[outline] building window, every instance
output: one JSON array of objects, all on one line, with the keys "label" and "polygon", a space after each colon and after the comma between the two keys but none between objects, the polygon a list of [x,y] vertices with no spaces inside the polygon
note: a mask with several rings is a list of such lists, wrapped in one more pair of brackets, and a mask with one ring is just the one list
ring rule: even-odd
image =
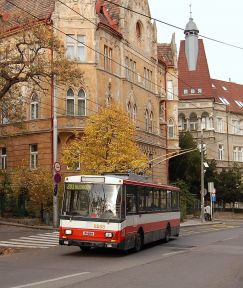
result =
[{"label": "building window", "polygon": [[195,89],[193,87],[191,90],[191,94],[195,94]]},{"label": "building window", "polygon": [[241,130],[240,123],[240,121],[234,120],[232,120],[233,134],[240,134]]},{"label": "building window", "polygon": [[1,119],[1,124],[8,124],[10,122],[9,117],[8,106],[4,103],[2,104]]},{"label": "building window", "polygon": [[31,101],[31,108],[30,106],[31,112],[31,120],[34,120],[39,118],[39,101],[38,96],[35,92],[32,96]]},{"label": "building window", "polygon": [[129,79],[129,59],[127,56],[125,59],[125,75],[126,79]]},{"label": "building window", "polygon": [[216,120],[217,122],[217,126],[216,124],[217,128],[217,132],[221,132],[220,133],[224,132],[223,119],[221,118],[217,118]]},{"label": "building window", "polygon": [[127,111],[130,118],[132,114],[131,108],[131,105],[130,100],[127,104]]},{"label": "building window", "polygon": [[79,62],[84,62],[85,60],[85,36],[83,35],[79,35],[70,34],[66,35],[66,56],[68,60],[75,60],[75,59]]},{"label": "building window", "polygon": [[168,126],[168,138],[174,138],[174,123],[173,119],[169,119]]},{"label": "building window", "polygon": [[221,144],[219,144],[218,149],[218,159],[220,160],[224,160],[224,146]]},{"label": "building window", "polygon": [[112,49],[105,45],[104,46],[104,69],[110,72],[112,72],[112,65],[113,51]]},{"label": "building window", "polygon": [[187,125],[185,117],[185,115],[181,114],[180,113],[178,120],[179,123],[178,124],[180,130],[186,130],[187,129]]},{"label": "building window", "polygon": [[172,80],[168,80],[167,83],[167,98],[168,100],[172,100],[174,99],[173,90],[173,82]]},{"label": "building window", "polygon": [[153,75],[152,71],[148,69],[145,66],[144,69],[144,84],[145,88],[151,90],[153,86],[152,85],[152,76],[153,78],[152,74]]},{"label": "building window", "polygon": [[196,114],[192,113],[190,116],[190,130],[197,130],[198,128],[198,120]]},{"label": "building window", "polygon": [[202,94],[202,88],[198,88],[197,92],[199,93],[197,94]]},{"label": "building window", "polygon": [[85,93],[83,89],[80,89],[78,93],[78,105],[77,109],[78,107],[77,115],[80,116],[85,116],[86,114],[86,97]]},{"label": "building window", "polygon": [[70,87],[67,92],[67,115],[73,116],[74,114],[74,93],[72,89]]},{"label": "building window", "polygon": [[233,150],[233,161],[242,162],[243,162],[243,147],[234,147]]},{"label": "building window", "polygon": [[134,104],[133,109],[132,118],[135,124],[136,121],[137,115],[137,108],[136,104]]},{"label": "building window", "polygon": [[36,144],[31,144],[30,147],[30,169],[36,169],[38,164],[38,145]]},{"label": "building window", "polygon": [[188,89],[184,89],[184,95],[188,95]]},{"label": "building window", "polygon": [[206,130],[210,128],[210,126],[209,115],[207,113],[203,113],[202,115],[201,122],[201,128]]},{"label": "building window", "polygon": [[145,111],[145,131],[148,131],[149,129],[149,114],[147,108]]},{"label": "building window", "polygon": [[137,22],[136,25],[136,35],[139,40],[141,40],[142,30],[142,26],[140,22]]},{"label": "building window", "polygon": [[149,132],[153,132],[153,112],[150,112],[149,123]]},{"label": "building window", "polygon": [[4,146],[3,148],[0,148],[0,170],[5,170],[7,167],[7,150]]},{"label": "building window", "polygon": [[77,61],[80,62],[84,62],[85,60],[85,36],[83,35],[77,35]]}]

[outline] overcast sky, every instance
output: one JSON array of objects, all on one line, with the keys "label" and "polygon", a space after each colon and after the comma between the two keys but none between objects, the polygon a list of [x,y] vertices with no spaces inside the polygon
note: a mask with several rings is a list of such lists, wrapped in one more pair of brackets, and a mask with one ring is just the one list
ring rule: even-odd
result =
[{"label": "overcast sky", "polygon": [[[231,81],[243,84],[243,0],[171,0],[167,1],[159,0],[148,0],[150,5],[151,15],[153,17],[163,21],[180,27],[184,29],[190,17],[189,11],[190,11],[189,5],[192,4],[192,16],[199,30],[199,34],[212,38],[238,46],[242,47],[242,49],[238,49],[204,39],[204,42],[211,78],[227,81],[231,78]],[[183,31],[173,28],[161,23],[157,23],[158,37],[158,42],[170,42],[172,33],[176,33],[177,49],[179,53],[179,46],[180,40],[184,40],[184,36]]]}]

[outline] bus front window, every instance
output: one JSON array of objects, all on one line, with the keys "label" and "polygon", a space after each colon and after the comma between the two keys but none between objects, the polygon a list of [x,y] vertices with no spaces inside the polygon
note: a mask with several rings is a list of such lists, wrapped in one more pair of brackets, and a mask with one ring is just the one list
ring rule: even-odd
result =
[{"label": "bus front window", "polygon": [[63,215],[78,216],[90,218],[111,219],[121,219],[121,185],[92,184],[85,184],[81,183],[75,184],[67,183],[66,187],[63,204]]}]

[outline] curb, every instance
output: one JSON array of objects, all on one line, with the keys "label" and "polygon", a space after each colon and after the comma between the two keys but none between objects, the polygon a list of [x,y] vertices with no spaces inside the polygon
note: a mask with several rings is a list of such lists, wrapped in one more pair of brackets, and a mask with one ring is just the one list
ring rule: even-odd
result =
[{"label": "curb", "polygon": [[0,221],[0,224],[3,225],[15,226],[19,227],[23,227],[32,229],[47,230],[58,231],[58,228],[54,228],[50,226],[32,225],[34,226],[30,225],[27,225],[19,223],[4,221]]},{"label": "curb", "polygon": [[181,227],[186,227],[201,226],[211,225],[218,224],[223,224],[223,221],[221,221],[215,220],[217,221],[204,222],[192,223],[186,224],[186,221],[184,224],[186,225],[184,225],[181,223],[180,227],[183,228]]}]

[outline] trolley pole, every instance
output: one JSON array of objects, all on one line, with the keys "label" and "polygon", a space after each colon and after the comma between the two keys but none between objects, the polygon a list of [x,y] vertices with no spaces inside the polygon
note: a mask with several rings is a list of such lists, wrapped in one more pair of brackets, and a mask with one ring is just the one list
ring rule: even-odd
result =
[{"label": "trolley pole", "polygon": [[203,154],[203,129],[201,126],[201,222],[204,222],[205,221],[204,214],[204,171]]},{"label": "trolley pole", "polygon": [[[56,163],[57,161],[58,156],[57,145],[57,136],[58,138],[57,131],[57,119],[56,106],[57,108],[56,102],[57,92],[56,81],[56,77],[54,74],[53,79],[54,77],[53,86],[53,163]],[[55,180],[54,179],[55,174],[56,172],[54,168],[53,169],[53,214],[53,227],[56,228],[58,227],[58,200],[57,185]]]}]

